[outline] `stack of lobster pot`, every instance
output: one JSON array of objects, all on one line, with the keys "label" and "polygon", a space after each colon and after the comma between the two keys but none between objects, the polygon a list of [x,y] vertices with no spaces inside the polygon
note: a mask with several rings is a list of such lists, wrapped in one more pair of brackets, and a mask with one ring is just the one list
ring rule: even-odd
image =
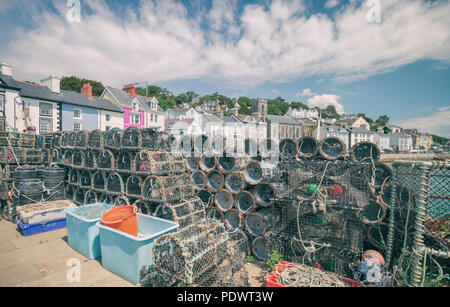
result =
[{"label": "stack of lobster pot", "polygon": [[61,200],[65,199],[64,191],[65,183],[65,177],[66,173],[65,169],[57,167],[49,167],[45,168],[40,168],[38,171],[39,178],[42,180],[43,186],[43,201],[50,201]]},{"label": "stack of lobster pot", "polygon": [[38,176],[38,170],[34,167],[20,167],[15,170],[12,195],[13,203],[16,206],[20,206],[33,203],[37,203],[42,200],[43,192],[43,187],[42,180]]}]

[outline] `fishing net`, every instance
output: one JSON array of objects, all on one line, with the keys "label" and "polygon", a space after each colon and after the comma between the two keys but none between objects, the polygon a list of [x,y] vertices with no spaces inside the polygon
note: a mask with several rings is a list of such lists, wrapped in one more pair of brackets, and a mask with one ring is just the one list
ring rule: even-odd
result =
[{"label": "fishing net", "polygon": [[112,128],[106,132],[105,138],[105,142],[104,147],[108,149],[120,149],[122,136],[124,131],[122,129],[116,128]]},{"label": "fishing net", "polygon": [[73,156],[73,151],[72,149],[68,149],[64,151],[63,158],[64,161],[63,164],[67,166],[72,166]]},{"label": "fishing net", "polygon": [[180,175],[160,176],[150,176],[145,179],[143,184],[142,193],[142,198],[147,201],[150,201],[158,203],[165,202],[177,202],[183,199],[188,199],[195,196],[195,190],[191,182],[189,174],[184,174]]},{"label": "fishing net", "polygon": [[80,174],[80,179],[79,181],[80,187],[85,188],[91,188],[93,183],[92,180],[92,175],[90,171],[86,170],[82,170]]},{"label": "fishing net", "polygon": [[89,150],[84,151],[84,168],[88,170],[92,170],[96,169],[96,156],[94,153],[94,151],[89,149]]},{"label": "fishing net", "polygon": [[103,149],[105,150],[100,151],[97,158],[97,169],[99,169],[105,171],[110,171],[115,169],[115,159],[114,155],[112,151],[107,149]]},{"label": "fishing net", "polygon": [[[156,240],[153,252],[153,274],[148,270],[144,273],[141,282],[143,286],[201,286],[205,287],[244,286],[248,285],[248,276],[243,267],[245,265],[248,247],[246,235],[241,232],[228,232],[224,225],[214,220],[207,219],[183,229],[173,234],[164,235]],[[155,275],[160,276],[155,279]]]},{"label": "fishing net", "polygon": [[142,138],[141,134],[140,129],[131,126],[126,129],[123,133],[121,141],[121,145],[122,149],[135,150],[139,150],[142,146]]},{"label": "fishing net", "polygon": [[71,168],[68,174],[68,180],[69,184],[76,186],[80,185],[79,184],[80,172],[78,169],[75,169]]},{"label": "fishing net", "polygon": [[100,203],[113,204],[114,199],[113,196],[107,193],[102,193],[99,197],[99,201]]},{"label": "fishing net", "polygon": [[84,130],[82,130],[77,132],[76,133],[75,138],[74,147],[80,149],[86,149],[87,145],[88,138],[89,136],[89,132]]},{"label": "fishing net", "polygon": [[127,179],[126,184],[126,194],[128,197],[135,198],[140,198],[142,195],[141,187],[143,180],[138,176],[132,175]]},{"label": "fishing net", "polygon": [[146,202],[140,199],[138,199],[133,203],[133,207],[134,206],[138,208],[138,213],[146,215],[150,215],[152,214],[152,210],[150,205],[149,202]]},{"label": "fishing net", "polygon": [[123,180],[121,175],[119,173],[115,172],[110,172],[106,180],[106,191],[111,194],[114,195],[121,195],[125,194],[124,180]]},{"label": "fishing net", "polygon": [[86,205],[98,203],[98,194],[92,190],[88,190],[85,192],[84,203]]},{"label": "fishing net", "polygon": [[117,158],[116,169],[119,172],[127,173],[131,173],[134,168],[133,164],[134,162],[134,158],[132,153],[127,151],[120,151]]},{"label": "fishing net", "polygon": [[117,207],[122,206],[128,206],[130,205],[130,201],[126,196],[120,195],[115,198],[113,202],[113,205]]},{"label": "fishing net", "polygon": [[101,131],[97,129],[92,131],[89,134],[87,142],[87,148],[90,149],[94,149],[99,150],[104,149],[104,133]]},{"label": "fishing net", "polygon": [[179,203],[171,204],[165,203],[158,206],[155,210],[153,215],[160,218],[168,220],[173,221],[179,224],[179,229],[184,228],[197,223],[201,221],[206,218],[205,209],[201,200],[197,197],[193,197],[187,200],[183,200]]},{"label": "fishing net", "polygon": [[92,177],[92,188],[94,191],[101,192],[105,191],[106,183],[107,176],[105,172],[98,171],[94,173],[94,174]]},{"label": "fishing net", "polygon": [[39,164],[43,163],[43,159],[42,150],[40,149],[27,149],[25,152],[26,160],[27,164]]}]

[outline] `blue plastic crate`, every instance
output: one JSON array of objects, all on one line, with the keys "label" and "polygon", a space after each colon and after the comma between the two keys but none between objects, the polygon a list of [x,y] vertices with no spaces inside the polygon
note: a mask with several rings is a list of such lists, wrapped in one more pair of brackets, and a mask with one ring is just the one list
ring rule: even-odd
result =
[{"label": "blue plastic crate", "polygon": [[174,222],[146,215],[137,214],[138,231],[139,235],[135,237],[112,228],[102,225],[99,221],[102,262],[103,267],[129,281],[134,284],[140,283],[140,271],[143,267],[147,267],[153,265],[152,256],[152,251],[155,239],[167,233],[175,232],[179,225]]},{"label": "blue plastic crate", "polygon": [[17,221],[17,226],[18,226],[17,230],[24,236],[28,236],[46,232],[58,229],[65,228],[66,226],[66,220],[65,218],[63,219],[58,219],[39,223],[29,224],[25,224],[20,220]]},{"label": "blue plastic crate", "polygon": [[113,205],[102,203],[88,205],[71,208],[66,209],[67,228],[68,238],[68,245],[88,259],[96,259],[101,257],[100,241],[99,232],[98,221],[100,221],[102,213],[114,208]]}]

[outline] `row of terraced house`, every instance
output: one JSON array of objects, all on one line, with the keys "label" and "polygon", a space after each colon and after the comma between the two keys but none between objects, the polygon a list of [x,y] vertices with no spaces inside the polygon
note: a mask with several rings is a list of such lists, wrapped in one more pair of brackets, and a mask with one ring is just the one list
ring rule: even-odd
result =
[{"label": "row of terraced house", "polygon": [[38,84],[15,80],[13,76],[13,67],[3,62],[0,66],[0,130],[17,131],[34,131],[38,134],[60,131],[72,130],[76,131],[83,130],[91,131],[96,129],[107,130],[114,128],[126,129],[131,126],[139,127],[156,128],[160,130],[164,130],[164,113],[159,106],[156,97],[147,98],[136,94],[136,90],[133,84],[127,85],[120,89],[108,86],[104,90],[100,97],[93,97],[90,83],[84,84],[79,93],[60,89],[60,79],[53,75],[44,79]]}]

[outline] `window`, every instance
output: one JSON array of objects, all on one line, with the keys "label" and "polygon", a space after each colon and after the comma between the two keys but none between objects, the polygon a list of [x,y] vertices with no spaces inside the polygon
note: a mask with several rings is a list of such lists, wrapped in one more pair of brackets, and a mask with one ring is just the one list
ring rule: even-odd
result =
[{"label": "window", "polygon": [[153,114],[151,114],[150,119],[150,121],[153,121]]},{"label": "window", "polygon": [[133,114],[132,116],[131,114],[131,123],[134,124],[139,124],[140,122],[140,116],[138,115]]},{"label": "window", "polygon": [[81,119],[81,111],[82,113],[81,109],[74,109],[74,118],[79,119]]},{"label": "window", "polygon": [[52,115],[52,104],[46,103],[42,103],[41,101],[40,106],[40,115],[42,116],[46,116],[51,117]]},{"label": "window", "polygon": [[158,115],[156,113],[154,119],[156,123],[157,121],[157,119]]},{"label": "window", "polygon": [[138,111],[139,110],[138,105],[138,103],[137,102],[133,102],[133,109],[134,111]]},{"label": "window", "polygon": [[73,131],[80,131],[81,129],[81,123],[74,123]]},{"label": "window", "polygon": [[0,94],[0,116],[4,117],[5,115],[5,103],[6,99],[5,101],[5,96],[4,94]]},{"label": "window", "polygon": [[106,131],[109,131],[111,128],[111,126],[106,126]]},{"label": "window", "polygon": [[110,120],[110,114],[106,114],[105,116],[105,120],[109,122]]},{"label": "window", "polygon": [[45,132],[52,132],[52,119],[44,118],[40,118],[39,127],[40,133]]}]

